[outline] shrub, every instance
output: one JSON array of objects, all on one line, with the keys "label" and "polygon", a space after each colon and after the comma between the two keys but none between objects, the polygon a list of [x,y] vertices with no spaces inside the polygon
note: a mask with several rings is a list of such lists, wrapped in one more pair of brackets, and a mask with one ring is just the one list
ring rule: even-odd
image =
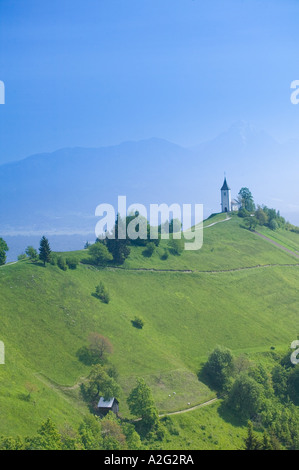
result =
[{"label": "shrub", "polygon": [[151,257],[154,252],[156,246],[154,242],[149,242],[148,244],[147,242],[146,249],[144,251],[145,255],[149,257]]},{"label": "shrub", "polygon": [[54,266],[56,266],[58,261],[58,258],[56,254],[52,253],[51,252],[50,259],[50,264]]},{"label": "shrub", "polygon": [[164,248],[164,251],[161,257],[161,260],[167,260],[169,256],[169,252],[168,248]]},{"label": "shrub", "polygon": [[36,249],[34,247],[30,246],[28,246],[25,251],[26,254],[30,260],[36,260],[38,258],[38,254]]},{"label": "shrub", "polygon": [[238,212],[238,216],[242,218],[244,218],[250,216],[250,212],[248,211],[244,208],[240,208]]},{"label": "shrub", "polygon": [[[113,353],[113,347],[109,340],[105,337],[98,333],[94,332],[89,334],[88,341],[89,342],[88,346],[84,346],[77,351],[77,355],[80,361],[81,361],[87,365],[102,363],[100,364],[106,363],[108,355]],[[108,372],[111,377],[116,378],[116,373],[111,366]]]},{"label": "shrub", "polygon": [[233,367],[233,357],[232,352],[228,349],[224,347],[216,347],[210,355],[206,364],[205,365],[204,370],[206,374],[209,378],[212,385],[218,389],[223,391],[227,383],[229,378],[232,373]]},{"label": "shrub", "polygon": [[256,415],[259,411],[262,403],[263,388],[261,384],[257,383],[254,379],[250,377],[245,373],[241,373],[237,378],[234,383],[228,397],[227,402],[228,406],[241,416],[239,417],[248,419],[252,416]]},{"label": "shrub", "polygon": [[184,243],[183,239],[177,239],[173,238],[173,239],[169,241],[169,245],[171,253],[178,256],[181,255],[184,249]]},{"label": "shrub", "polygon": [[76,269],[78,264],[78,260],[77,260],[74,258],[67,258],[66,261],[67,266],[68,264],[69,269]]},{"label": "shrub", "polygon": [[137,328],[142,329],[144,325],[144,323],[143,319],[139,317],[135,317],[135,318],[132,323],[133,323],[133,327],[134,326]]},{"label": "shrub", "polygon": [[97,286],[96,287],[96,296],[103,302],[108,304],[110,300],[110,296],[108,291],[103,283],[104,282],[99,282],[101,283]]},{"label": "shrub", "polygon": [[271,219],[269,223],[269,228],[274,231],[277,230],[278,226],[278,224],[275,219]]},{"label": "shrub", "polygon": [[98,241],[94,244],[89,246],[88,249],[92,262],[96,265],[104,265],[106,264],[113,259],[112,255],[108,250],[106,246],[102,242]]},{"label": "shrub", "polygon": [[57,263],[58,267],[64,271],[68,270],[67,269],[67,266],[66,261],[64,257],[60,256],[59,258],[58,256]]}]

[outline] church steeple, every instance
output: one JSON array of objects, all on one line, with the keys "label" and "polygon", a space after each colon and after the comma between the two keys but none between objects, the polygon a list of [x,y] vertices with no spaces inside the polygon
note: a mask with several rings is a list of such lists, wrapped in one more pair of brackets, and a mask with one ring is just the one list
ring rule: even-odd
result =
[{"label": "church steeple", "polygon": [[222,212],[231,212],[232,208],[231,199],[231,190],[227,183],[226,177],[225,176],[223,185],[221,189],[221,200]]},{"label": "church steeple", "polygon": [[226,177],[225,177],[223,185],[221,189],[221,191],[224,190],[229,190],[230,192],[230,188],[227,183]]}]

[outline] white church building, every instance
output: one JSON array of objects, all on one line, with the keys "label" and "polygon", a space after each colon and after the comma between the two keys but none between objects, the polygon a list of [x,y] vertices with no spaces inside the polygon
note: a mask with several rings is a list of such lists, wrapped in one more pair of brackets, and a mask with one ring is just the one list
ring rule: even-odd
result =
[{"label": "white church building", "polygon": [[221,189],[221,211],[223,212],[227,212],[238,211],[240,207],[240,206],[239,202],[234,199],[231,198],[231,190],[227,183],[226,177],[225,177],[223,185]]}]

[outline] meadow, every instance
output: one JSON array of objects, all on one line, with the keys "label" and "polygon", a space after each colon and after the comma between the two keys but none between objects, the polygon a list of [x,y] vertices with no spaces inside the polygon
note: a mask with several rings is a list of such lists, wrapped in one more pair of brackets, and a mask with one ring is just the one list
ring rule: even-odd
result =
[{"label": "meadow", "polygon": [[[81,261],[76,270],[62,271],[56,266],[24,261],[0,267],[0,338],[5,344],[5,364],[0,366],[0,434],[26,435],[35,431],[41,420],[49,416],[62,428],[67,424],[76,427],[89,411],[79,392],[79,384],[88,374],[91,368],[78,359],[78,350],[87,344],[89,332],[97,332],[108,338],[114,347],[110,360],[117,369],[122,392],[120,399],[120,412],[123,417],[131,418],[126,402],[126,397],[134,386],[137,377],[143,377],[152,390],[160,414],[169,413],[203,403],[215,397],[215,392],[197,376],[211,352],[218,344],[230,348],[235,355],[244,354],[254,360],[266,362],[270,351],[286,351],[298,333],[298,259],[242,228],[240,218],[234,215],[231,219],[204,229],[204,245],[200,251],[185,251],[179,256],[170,255],[166,260],[161,259],[167,241],[162,241],[151,257],[145,256],[143,247],[133,247],[123,266],[96,267],[86,263],[88,250],[68,253]],[[221,402],[171,417],[180,432],[170,432],[163,442],[164,448],[237,448],[245,432],[243,424],[221,413]],[[101,280],[110,292],[110,304],[103,304],[93,293]],[[275,235],[292,247],[298,246],[299,235],[286,233]],[[133,319],[141,316],[145,323],[142,329],[134,327]],[[224,219],[222,214],[205,221],[205,226]]]}]

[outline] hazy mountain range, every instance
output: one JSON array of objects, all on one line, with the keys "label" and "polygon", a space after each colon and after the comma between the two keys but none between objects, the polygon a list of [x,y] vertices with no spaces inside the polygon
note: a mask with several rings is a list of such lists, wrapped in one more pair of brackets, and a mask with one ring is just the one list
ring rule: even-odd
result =
[{"label": "hazy mountain range", "polygon": [[64,148],[51,153],[33,155],[21,161],[0,165],[0,236],[17,235],[37,235],[45,233],[68,234],[92,234],[97,220],[94,215],[96,206],[101,203],[116,205],[118,195],[125,195],[129,205],[135,202],[147,205],[153,203],[203,203],[205,217],[220,210],[220,190],[225,172],[234,198],[242,186],[247,186],[252,192],[256,203],[268,205],[277,209],[291,222],[299,225],[299,190],[298,185],[299,163],[299,141],[295,140],[282,144],[266,133],[257,129],[246,123],[240,122],[235,124],[227,131],[212,140],[202,143],[194,148],[185,148],[162,139],[154,138],[137,142],[125,142],[116,146],[96,148]]}]

